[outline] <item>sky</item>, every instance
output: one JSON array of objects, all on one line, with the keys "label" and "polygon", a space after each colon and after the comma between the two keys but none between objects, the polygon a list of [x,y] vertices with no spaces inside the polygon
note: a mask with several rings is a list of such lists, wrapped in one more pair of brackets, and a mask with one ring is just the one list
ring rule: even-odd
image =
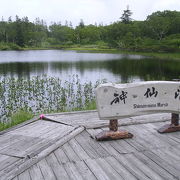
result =
[{"label": "sky", "polygon": [[11,16],[13,20],[17,14],[21,18],[27,16],[32,23],[37,17],[46,21],[48,25],[52,22],[60,22],[65,25],[65,21],[71,21],[74,26],[78,25],[82,18],[85,24],[85,25],[92,24],[102,24],[107,25],[119,20],[122,15],[123,11],[129,6],[129,8],[133,13],[131,17],[135,20],[145,20],[147,16],[157,11],[172,10],[180,11],[180,0],[0,0],[0,17],[4,16],[3,17],[5,21]]}]

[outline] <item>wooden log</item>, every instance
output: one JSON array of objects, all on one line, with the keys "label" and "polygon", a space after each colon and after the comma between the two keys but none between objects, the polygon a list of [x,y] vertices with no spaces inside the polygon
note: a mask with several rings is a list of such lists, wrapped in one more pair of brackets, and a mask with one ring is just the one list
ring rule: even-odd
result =
[{"label": "wooden log", "polygon": [[172,114],[171,119],[171,124],[167,124],[163,126],[159,129],[158,130],[159,133],[168,133],[173,132],[180,131],[179,118],[179,114],[172,113],[171,116]]},{"label": "wooden log", "polygon": [[96,138],[96,140],[100,141],[111,140],[115,140],[128,138],[132,138],[133,136],[132,134],[126,131],[122,131],[122,130],[120,131],[103,131],[99,134],[95,136]]},{"label": "wooden log", "polygon": [[118,129],[118,120],[116,119],[112,120],[110,120],[110,122],[109,127],[110,131],[117,131]]},{"label": "wooden log", "polygon": [[109,127],[109,131],[103,131],[97,135],[95,136],[96,140],[100,141],[111,140],[115,140],[128,138],[132,138],[133,136],[132,134],[126,131],[118,130],[118,120],[116,119],[114,120],[110,120]]}]

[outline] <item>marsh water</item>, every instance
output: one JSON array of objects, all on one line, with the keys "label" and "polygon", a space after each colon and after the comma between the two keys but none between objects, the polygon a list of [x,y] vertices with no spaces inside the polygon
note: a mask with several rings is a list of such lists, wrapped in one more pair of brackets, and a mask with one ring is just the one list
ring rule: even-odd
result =
[{"label": "marsh water", "polygon": [[101,53],[97,53],[81,52],[65,50],[29,50],[27,51],[0,51],[0,76],[3,77],[7,76],[20,78],[23,77],[28,79],[37,76],[46,75],[50,77],[58,77],[63,80],[67,80],[73,75],[77,75],[82,82],[94,81],[105,79],[111,82],[129,82],[151,80],[169,80],[179,78],[180,70],[180,61],[164,60],[159,60],[138,55],[115,54]]}]

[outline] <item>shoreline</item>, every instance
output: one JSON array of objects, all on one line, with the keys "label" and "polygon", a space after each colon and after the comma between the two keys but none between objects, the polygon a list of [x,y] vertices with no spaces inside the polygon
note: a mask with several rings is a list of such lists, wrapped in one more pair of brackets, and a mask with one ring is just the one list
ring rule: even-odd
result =
[{"label": "shoreline", "polygon": [[[104,53],[121,54],[137,55],[141,55],[143,56],[157,58],[163,60],[180,60],[180,53],[176,52],[177,53],[160,52],[149,52],[133,51],[123,50],[112,48],[101,48],[83,47],[45,47],[33,48],[27,47],[29,48],[22,48],[18,50],[13,50],[16,51],[20,51],[37,50],[72,50],[76,51],[80,53],[82,52],[95,53]],[[0,50],[1,51],[10,51],[14,49],[9,49],[7,50]]]}]

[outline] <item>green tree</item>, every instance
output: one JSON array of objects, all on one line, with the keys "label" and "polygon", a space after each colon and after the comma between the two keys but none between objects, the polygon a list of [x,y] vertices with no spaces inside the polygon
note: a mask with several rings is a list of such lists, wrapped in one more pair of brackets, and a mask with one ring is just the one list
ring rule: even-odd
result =
[{"label": "green tree", "polygon": [[169,13],[169,11],[164,11],[162,12],[158,11],[154,13],[153,13],[147,17],[146,21],[145,22],[147,26],[149,36],[151,33],[152,37],[152,38],[156,39],[161,40],[167,35],[170,30],[172,21],[172,17]]},{"label": "green tree", "polygon": [[74,41],[74,31],[71,27],[67,26],[62,26],[61,24],[57,24],[55,23],[53,24],[49,27],[51,39],[51,43],[56,44],[63,44],[67,42],[69,43]]},{"label": "green tree", "polygon": [[24,39],[22,27],[22,22],[20,18],[16,15],[16,19],[15,23],[16,21],[15,26],[16,33],[15,42],[16,44],[22,47],[24,46]]},{"label": "green tree", "polygon": [[129,11],[129,7],[128,5],[126,10],[124,10],[124,11],[120,19],[121,19],[122,22],[126,24],[130,23],[132,21],[131,17],[132,13],[130,9]]}]

